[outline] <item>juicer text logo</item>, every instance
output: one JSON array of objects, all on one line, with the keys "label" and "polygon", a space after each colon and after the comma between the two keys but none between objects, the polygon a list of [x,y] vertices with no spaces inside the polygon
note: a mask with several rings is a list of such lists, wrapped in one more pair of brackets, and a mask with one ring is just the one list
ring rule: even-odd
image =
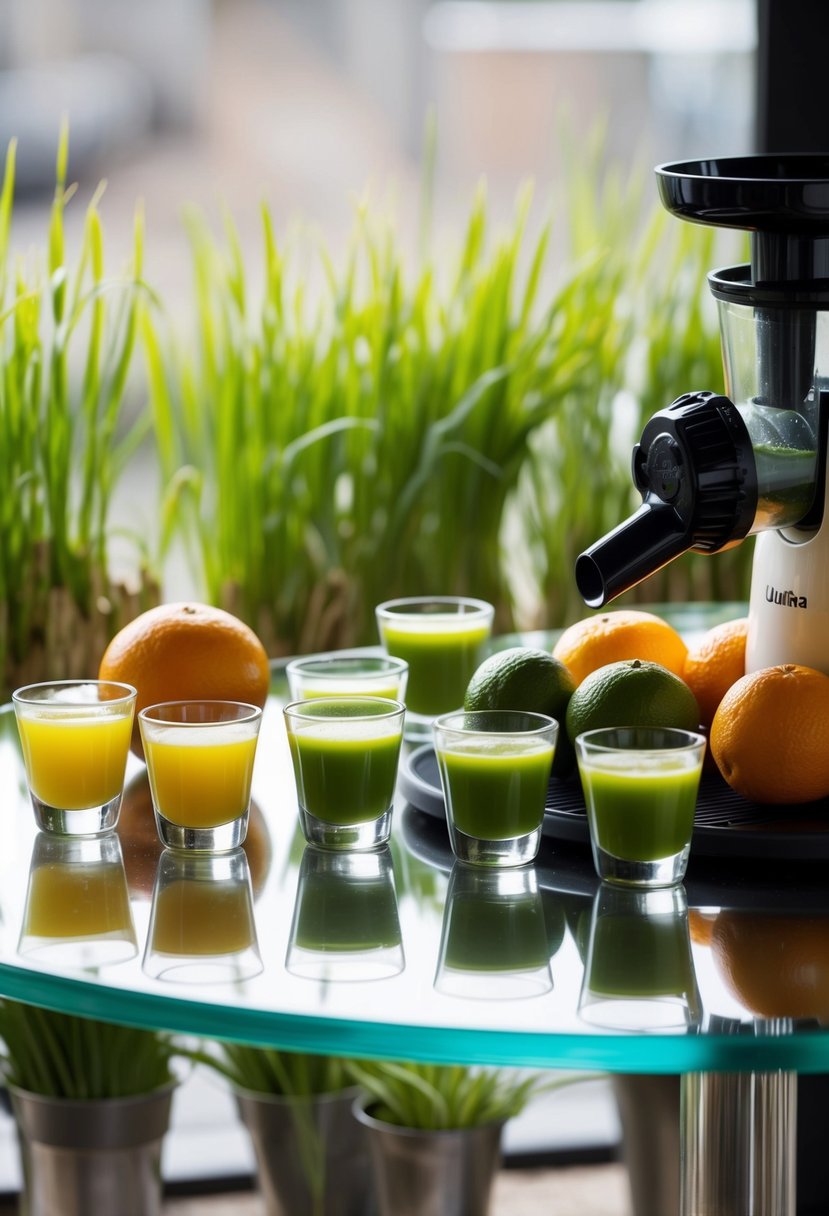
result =
[{"label": "juicer text logo", "polygon": [[766,590],[766,600],[771,603],[798,608],[807,608],[807,596],[797,596],[793,590],[789,590],[779,591],[767,583]]}]

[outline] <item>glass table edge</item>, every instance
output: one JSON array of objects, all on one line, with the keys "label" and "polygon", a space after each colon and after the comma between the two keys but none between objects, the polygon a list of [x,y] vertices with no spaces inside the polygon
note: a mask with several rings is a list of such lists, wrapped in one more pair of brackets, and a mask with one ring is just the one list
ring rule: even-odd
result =
[{"label": "glass table edge", "polygon": [[101,1010],[101,988],[91,986],[84,980],[16,969],[0,962],[0,986],[3,996],[59,1012],[65,1011],[68,999],[73,1014],[132,1026],[191,1037],[226,1040],[282,1050],[373,1059],[398,1059],[536,1069],[556,1068],[617,1073],[671,1074],[697,1072],[795,1071],[799,1073],[829,1072],[829,1035],[821,1033],[794,1036],[765,1034],[735,1036],[553,1033],[452,1028],[313,1017],[253,1009],[235,1009],[232,1027],[228,1024],[226,1008],[152,993],[107,989],[106,1010]]}]

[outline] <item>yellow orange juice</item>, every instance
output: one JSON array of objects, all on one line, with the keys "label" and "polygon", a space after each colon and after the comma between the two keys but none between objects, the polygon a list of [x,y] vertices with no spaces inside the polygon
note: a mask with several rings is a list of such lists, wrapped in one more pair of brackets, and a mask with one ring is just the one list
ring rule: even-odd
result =
[{"label": "yellow orange juice", "polygon": [[122,864],[56,864],[36,867],[31,874],[26,909],[24,932],[27,936],[42,938],[80,938],[130,930],[132,923],[125,874]]},{"label": "yellow orange juice", "polygon": [[242,724],[223,724],[220,728],[165,725],[155,730],[151,737],[144,733],[144,747],[154,804],[160,814],[174,823],[189,828],[207,828],[219,826],[241,817],[249,806],[252,774],[257,740]]},{"label": "yellow orange juice", "polygon": [[122,790],[132,727],[132,715],[85,715],[80,708],[75,716],[58,715],[51,717],[46,709],[36,715],[18,715],[18,726],[29,785],[36,798],[46,805],[64,810],[83,810],[103,805],[116,797]]},{"label": "yellow orange juice", "polygon": [[248,884],[236,882],[201,882],[180,878],[156,891],[153,917],[152,950],[167,955],[223,955],[236,953],[248,948],[256,940]]}]

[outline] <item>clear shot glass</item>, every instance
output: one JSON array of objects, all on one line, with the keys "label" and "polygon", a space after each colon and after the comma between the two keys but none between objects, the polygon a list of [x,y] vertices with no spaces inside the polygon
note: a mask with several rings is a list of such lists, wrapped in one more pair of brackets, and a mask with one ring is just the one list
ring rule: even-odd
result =
[{"label": "clear shot glass", "polygon": [[40,830],[65,835],[95,835],[113,829],[118,819],[137,693],[131,685],[114,682],[72,680],[31,685],[14,690],[13,700],[35,820]]},{"label": "clear shot glass", "polygon": [[242,844],[246,837],[250,804],[251,784],[262,709],[249,703],[214,700],[164,702],[139,711],[139,722],[160,842],[169,848],[213,852],[232,850]]},{"label": "clear shot glass", "polygon": [[664,886],[683,881],[690,851],[697,796],[706,744],[703,735],[683,730],[663,728],[622,727],[589,731],[576,738],[577,758],[586,804],[595,869],[602,880],[640,886]]},{"label": "clear shot glass", "polygon": [[241,849],[213,855],[163,850],[156,875],[143,969],[150,977],[181,983],[205,984],[235,982],[252,978],[263,970],[254,920],[251,878],[245,851]]},{"label": "clear shot glass", "polygon": [[76,969],[97,967],[126,961],[136,956],[138,949],[120,843],[117,834],[109,833],[96,837],[63,837],[48,833],[38,833],[34,843],[18,951],[20,955],[45,964]]},{"label": "clear shot glass", "polygon": [[451,874],[446,900],[438,966],[434,986],[440,993],[471,999],[519,999],[542,995],[553,987],[543,906],[534,867],[504,870],[467,866],[456,863]]},{"label": "clear shot glass", "polygon": [[374,848],[389,840],[405,709],[401,702],[383,698],[344,696],[290,702],[283,710],[294,769],[300,821],[306,841],[324,848],[358,850]]},{"label": "clear shot glass", "polygon": [[448,831],[453,850],[459,861],[488,866],[520,866],[533,860],[539,849],[548,787],[559,723],[545,715],[526,712],[489,710],[450,714],[438,718],[434,724],[434,739],[446,809]]},{"label": "clear shot glass", "polygon": [[585,970],[579,1004],[579,1015],[586,1023],[620,1031],[684,1032],[696,1026],[701,1018],[701,1002],[692,958],[685,888],[680,884],[662,889],[635,889],[601,882],[594,898]]},{"label": "clear shot glass", "polygon": [[391,600],[376,606],[376,618],[380,640],[387,653],[408,663],[406,738],[414,740],[431,740],[431,723],[437,716],[461,709],[469,681],[484,657],[491,634],[494,615],[493,605],[481,600],[458,597],[417,597]]},{"label": "clear shot glass", "polygon": [[387,845],[375,850],[355,853],[335,852],[306,847],[300,866],[295,904],[285,968],[296,976],[324,981],[355,981],[387,978],[404,971],[404,959],[391,854]]},{"label": "clear shot glass", "polygon": [[338,696],[374,696],[405,702],[408,666],[403,660],[389,656],[360,654],[344,652],[333,652],[294,659],[287,664],[286,671],[291,700],[302,700]]}]

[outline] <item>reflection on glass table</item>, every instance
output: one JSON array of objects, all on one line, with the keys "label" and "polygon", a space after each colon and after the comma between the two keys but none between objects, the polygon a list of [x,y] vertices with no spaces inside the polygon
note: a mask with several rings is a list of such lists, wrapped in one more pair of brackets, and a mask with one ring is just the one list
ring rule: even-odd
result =
[{"label": "reflection on glass table", "polygon": [[637,1031],[685,1031],[697,1026],[701,1017],[701,1005],[691,952],[685,888],[680,886],[651,890],[635,890],[603,883],[594,896],[588,951],[579,1006],[580,1015],[587,1022],[610,1029]]},{"label": "reflection on glass table", "polygon": [[20,955],[41,963],[76,968],[95,968],[128,960],[137,954],[138,949],[120,843],[116,834],[86,838],[74,838],[38,833],[32,850],[28,884],[18,949]]},{"label": "reflection on glass table", "polygon": [[262,967],[253,915],[251,880],[245,852],[240,848],[224,854],[199,856],[165,849],[158,863],[143,970],[148,976],[184,983],[221,983],[248,979],[262,972]]},{"label": "reflection on glass table", "polygon": [[537,995],[550,991],[553,985],[543,907],[535,869],[529,866],[511,870],[487,870],[458,863],[453,868],[446,898],[442,935],[435,987],[439,992],[461,997],[487,999],[511,999]]},{"label": "reflection on glass table", "polygon": [[331,852],[307,846],[304,851],[299,871],[296,898],[286,962],[287,971],[296,976],[329,981],[368,980],[387,978],[402,972],[405,964],[400,930],[392,857],[388,846],[369,852]]}]

